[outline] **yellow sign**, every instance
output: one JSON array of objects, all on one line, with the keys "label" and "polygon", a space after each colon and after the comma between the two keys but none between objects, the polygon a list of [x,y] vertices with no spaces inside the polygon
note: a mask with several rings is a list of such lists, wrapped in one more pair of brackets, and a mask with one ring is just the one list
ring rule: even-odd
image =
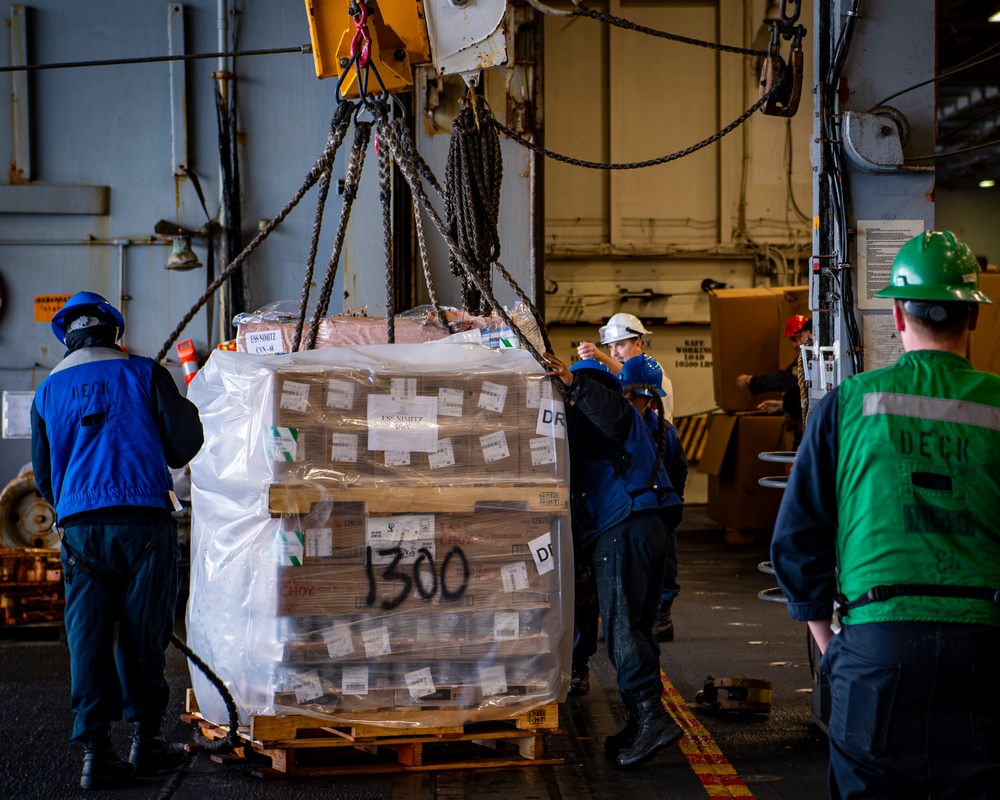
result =
[{"label": "yellow sign", "polygon": [[56,312],[64,306],[66,302],[71,296],[70,294],[61,294],[57,295],[39,295],[34,297],[34,322],[51,322]]}]

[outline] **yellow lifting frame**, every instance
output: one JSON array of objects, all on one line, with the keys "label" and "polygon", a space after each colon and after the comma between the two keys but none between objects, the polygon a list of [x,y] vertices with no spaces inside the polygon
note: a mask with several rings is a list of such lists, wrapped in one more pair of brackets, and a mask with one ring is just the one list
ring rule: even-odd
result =
[{"label": "yellow lifting frame", "polygon": [[[413,65],[430,62],[430,44],[425,22],[423,0],[367,0],[372,12],[367,21],[367,29],[371,40],[370,63],[377,71],[389,93],[406,91],[413,87]],[[305,0],[316,73],[319,78],[340,77],[351,56],[351,46],[357,31],[355,20],[348,14],[349,0]],[[360,94],[356,73],[353,68],[341,85],[341,94],[346,97],[358,98]],[[378,92],[382,89],[374,79],[368,83],[368,92]]]}]

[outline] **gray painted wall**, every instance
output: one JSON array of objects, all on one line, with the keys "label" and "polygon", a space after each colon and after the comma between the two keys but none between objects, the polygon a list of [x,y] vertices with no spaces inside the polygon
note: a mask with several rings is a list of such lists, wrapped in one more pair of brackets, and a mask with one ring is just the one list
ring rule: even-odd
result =
[{"label": "gray painted wall", "polygon": [[[46,322],[34,322],[34,297],[93,289],[117,303],[125,294],[126,346],[133,352],[153,357],[213,277],[205,267],[181,273],[164,269],[171,248],[153,229],[159,219],[197,230],[207,221],[191,179],[173,175],[170,64],[162,63],[56,69],[4,74],[1,79],[13,94],[0,103],[0,150],[22,173],[0,175],[0,277],[4,296],[0,321],[0,391],[32,391],[63,355]],[[294,53],[239,58],[236,62],[245,243],[290,200],[325,145],[335,101],[335,82],[317,79],[311,55]],[[5,21],[18,20],[23,9],[27,64],[40,64],[166,56],[172,7],[182,6],[183,25],[173,29],[175,43],[182,31],[187,54],[219,52],[218,0],[171,3],[148,0],[32,0],[26,7],[0,3]],[[365,181],[352,222],[346,257],[350,296],[345,299],[343,265],[332,295],[331,313],[366,304],[373,315],[385,311],[385,282],[375,154],[368,152]],[[278,300],[299,301],[317,200],[314,189],[246,263],[250,309]],[[175,115],[186,114],[187,166],[203,186],[209,215],[216,217],[220,204],[219,155],[213,72],[219,69],[218,59],[175,62],[175,78],[183,76],[187,91],[176,91]],[[296,48],[311,41],[303,0],[229,0],[238,13],[228,16],[231,50]],[[220,317],[230,317],[214,303],[196,316],[180,338],[191,338],[202,357],[220,341]],[[342,203],[334,188],[330,194],[317,261],[316,284],[323,280]],[[28,440],[0,439],[0,487],[31,457]],[[108,187],[108,213],[65,213],[97,192],[84,187]],[[11,64],[20,47],[6,32],[18,26],[12,22],[0,39],[0,64]],[[446,282],[447,264],[436,286],[443,303],[458,304],[460,286]],[[513,264],[529,261],[515,252],[526,246],[522,223],[519,239],[504,248]],[[13,134],[26,111],[30,150]],[[333,178],[343,179],[350,133],[338,158]],[[193,248],[205,265],[206,241],[195,239]],[[181,373],[172,350],[167,363],[179,381]]]}]

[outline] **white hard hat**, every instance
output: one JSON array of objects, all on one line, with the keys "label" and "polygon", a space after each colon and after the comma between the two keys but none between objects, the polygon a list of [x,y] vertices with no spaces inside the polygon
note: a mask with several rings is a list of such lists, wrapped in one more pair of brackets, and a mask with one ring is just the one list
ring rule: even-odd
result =
[{"label": "white hard hat", "polygon": [[632,314],[624,313],[616,313],[609,319],[607,324],[599,329],[601,344],[604,345],[632,338],[637,338],[643,335],[650,335],[650,331],[646,330],[638,318]]}]

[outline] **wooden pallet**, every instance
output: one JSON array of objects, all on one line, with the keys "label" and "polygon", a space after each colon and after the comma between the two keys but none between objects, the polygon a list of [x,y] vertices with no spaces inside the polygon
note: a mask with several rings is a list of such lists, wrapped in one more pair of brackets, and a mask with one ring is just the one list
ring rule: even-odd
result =
[{"label": "wooden pallet", "polygon": [[430,512],[470,513],[487,510],[501,510],[564,513],[568,510],[569,490],[566,484],[513,484],[406,486],[394,485],[389,491],[383,486],[371,486],[323,481],[272,484],[269,489],[269,510],[272,516],[308,513],[314,504],[321,502],[348,503],[363,503],[366,515],[383,515]]},{"label": "wooden pallet", "polygon": [[[433,720],[444,724],[418,727],[386,727],[385,722],[410,723],[419,710],[382,711],[368,724],[359,722],[325,725],[323,720],[306,716],[252,716],[249,726],[241,726],[239,733],[243,745],[233,756],[212,756],[218,763],[255,756],[269,759],[269,766],[255,767],[251,772],[261,778],[318,776],[481,769],[562,764],[564,759],[547,757],[546,737],[563,733],[558,727],[558,704],[554,702],[507,719],[459,724],[461,709],[433,711]],[[227,728],[205,720],[200,714],[193,691],[188,689],[186,721],[197,724],[205,737],[212,741],[227,738]]]}]

